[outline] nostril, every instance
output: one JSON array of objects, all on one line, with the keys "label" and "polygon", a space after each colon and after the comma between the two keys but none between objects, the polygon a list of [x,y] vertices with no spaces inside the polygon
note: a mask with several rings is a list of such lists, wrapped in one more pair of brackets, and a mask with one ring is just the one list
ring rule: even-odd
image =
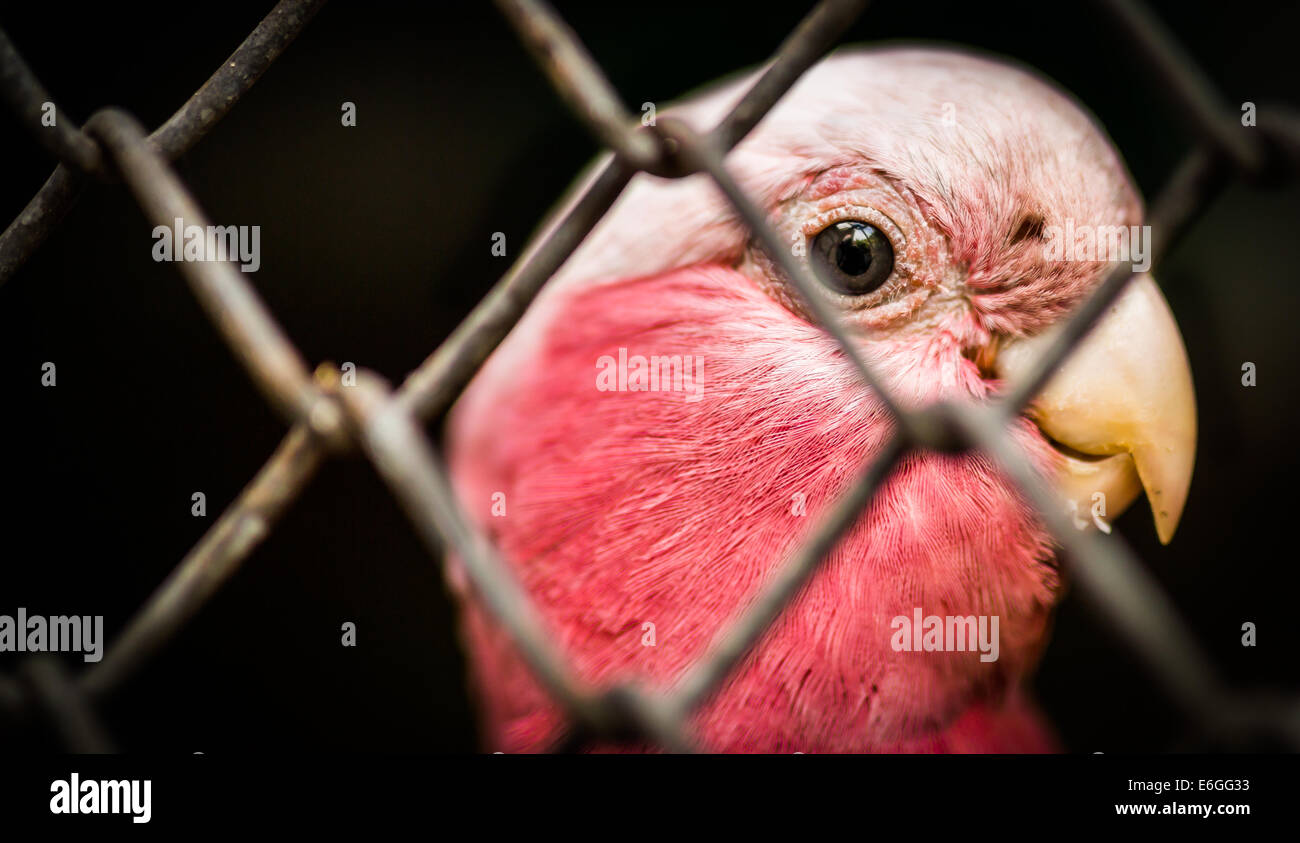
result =
[{"label": "nostril", "polygon": [[1042,238],[1045,227],[1045,220],[1041,215],[1034,213],[1023,216],[1013,230],[1009,238],[1009,243],[1013,245],[1026,240],[1036,240]]},{"label": "nostril", "polygon": [[975,363],[981,377],[987,380],[993,380],[998,378],[995,368],[997,354],[998,338],[993,336],[988,343],[963,348],[962,353],[965,358]]}]

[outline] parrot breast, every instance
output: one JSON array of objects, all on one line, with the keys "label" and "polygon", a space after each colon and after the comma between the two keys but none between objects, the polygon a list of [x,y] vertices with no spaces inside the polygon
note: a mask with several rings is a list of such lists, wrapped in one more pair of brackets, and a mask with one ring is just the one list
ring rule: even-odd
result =
[{"label": "parrot breast", "polygon": [[[795,316],[730,266],[699,264],[664,273],[573,288],[551,299],[541,327],[493,358],[454,410],[448,431],[456,492],[469,515],[500,549],[579,676],[598,686],[626,679],[666,689],[703,656],[714,638],[744,610],[893,433],[890,418],[822,331]],[[694,715],[693,729],[704,748],[715,751],[1019,751],[1048,748],[1050,740],[1017,694],[1017,681],[1038,657],[1061,586],[1050,540],[1029,509],[980,455],[914,452],[903,459],[868,508],[723,687]],[[450,582],[464,597],[463,630],[485,716],[488,750],[543,750],[564,719],[476,600],[452,560]],[[983,399],[991,386],[964,355],[970,324],[957,320],[893,348],[872,346],[872,362],[903,403]],[[970,650],[933,652],[897,648],[896,618],[922,615],[997,617],[996,661]],[[1054,453],[1028,421],[1016,436],[1045,471]],[[674,356],[700,365],[679,380],[667,376]],[[651,383],[639,360],[665,372]]]}]

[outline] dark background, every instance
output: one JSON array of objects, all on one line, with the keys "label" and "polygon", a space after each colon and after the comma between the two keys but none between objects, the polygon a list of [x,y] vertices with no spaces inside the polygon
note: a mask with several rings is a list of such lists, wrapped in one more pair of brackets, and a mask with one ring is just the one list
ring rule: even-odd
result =
[{"label": "dark background", "polygon": [[[338,2],[328,5],[228,117],[175,166],[214,223],[261,225],[262,266],[252,281],[308,361],[351,361],[398,381],[430,352],[509,265],[489,253],[492,232],[505,232],[512,258],[541,216],[595,151],[491,6]],[[259,468],[286,432],[219,340],[174,266],[151,260],[151,228],[123,187],[91,185],[62,226],[0,293],[1,613],[104,614],[110,639]],[[450,608],[439,571],[365,461],[332,460],[228,586],[101,711],[120,748],[185,752],[253,749],[471,751],[477,745]],[[1182,329],[1195,373],[1202,424],[1197,470],[1183,523],[1171,547],[1160,547],[1143,503],[1117,523],[1232,684],[1298,690],[1294,485],[1300,463],[1294,445],[1299,202],[1298,189],[1233,186],[1157,272]],[[199,86],[273,5],[269,4],[4,4],[1,24],[67,115],[83,120],[102,105],[120,105],[156,127]],[[972,45],[1013,56],[1056,79],[1098,115],[1151,198],[1191,141],[1123,41],[1090,4],[880,2],[845,40],[927,39]],[[721,75],[766,59],[810,3],[559,3],[632,110],[644,101],[665,102]],[[1170,702],[1080,600],[1067,598],[1035,687],[1072,750],[1117,752],[1195,747]],[[1298,6],[1244,0],[1206,14],[1182,2],[1153,4],[1231,102],[1295,99]],[[54,163],[5,113],[0,224],[8,224],[48,176]],[[56,749],[52,734],[0,727],[0,747]],[[358,624],[359,647],[340,647],[340,623]],[[58,387],[39,386],[41,363],[58,364]],[[1258,387],[1240,386],[1242,361],[1258,364]],[[1260,646],[1242,648],[1240,625],[1256,622]],[[357,103],[358,126],[339,126],[343,101]],[[207,493],[208,517],[189,514],[194,491]],[[2,654],[0,670],[12,671],[18,656]]]}]

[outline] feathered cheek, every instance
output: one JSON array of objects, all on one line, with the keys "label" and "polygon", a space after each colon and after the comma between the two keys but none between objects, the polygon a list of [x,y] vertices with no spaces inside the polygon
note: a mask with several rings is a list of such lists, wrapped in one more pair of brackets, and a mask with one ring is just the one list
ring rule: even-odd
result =
[{"label": "feathered cheek", "polygon": [[943,401],[961,402],[988,398],[992,387],[982,374],[977,363],[962,351],[968,342],[946,331],[941,331],[935,336],[919,340],[872,343],[864,348],[867,358],[882,376],[887,389],[906,407],[915,408]]}]

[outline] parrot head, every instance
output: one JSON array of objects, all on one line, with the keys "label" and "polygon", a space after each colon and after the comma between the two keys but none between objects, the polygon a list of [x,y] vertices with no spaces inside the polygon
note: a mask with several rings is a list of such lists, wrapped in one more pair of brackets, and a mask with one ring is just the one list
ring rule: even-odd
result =
[{"label": "parrot head", "polygon": [[[628,680],[669,689],[744,610],[893,433],[894,422],[707,176],[670,181],[641,174],[578,249],[472,383],[449,417],[448,446],[457,492],[469,515],[499,548],[580,676],[596,685]],[[903,407],[988,402],[1025,374],[1067,316],[1120,259],[1141,259],[1143,205],[1119,156],[1093,120],[1063,92],[1006,63],[946,49],[842,50],[811,69],[727,159],[727,166],[803,263],[890,395]],[[1063,583],[1053,541],[1032,509],[982,454],[915,451],[905,456],[805,587],[691,724],[703,747],[718,751],[1013,751],[1051,748],[1053,738],[1019,688],[1041,652]],[[1140,274],[1030,405],[1010,434],[1076,513],[1080,528],[1103,527],[1146,490],[1161,540],[1170,539],[1186,499],[1195,447],[1195,408],[1185,351],[1168,307],[1150,275]],[[490,750],[541,750],[565,723],[452,560],[448,578],[463,604],[463,626]],[[991,620],[988,647],[931,646],[920,630],[899,634],[899,618]],[[718,121],[748,87],[743,78],[693,97],[670,111],[703,132]]]}]

